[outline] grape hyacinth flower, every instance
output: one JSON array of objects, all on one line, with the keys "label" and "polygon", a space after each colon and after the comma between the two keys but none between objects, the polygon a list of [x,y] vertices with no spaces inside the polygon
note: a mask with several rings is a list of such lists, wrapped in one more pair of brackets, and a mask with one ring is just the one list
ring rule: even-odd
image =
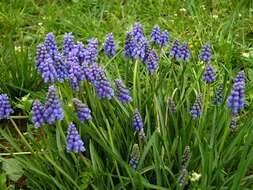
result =
[{"label": "grape hyacinth flower", "polygon": [[196,99],[191,109],[190,113],[193,119],[196,119],[200,117],[202,113],[202,96],[203,95],[199,94]]},{"label": "grape hyacinth flower", "polygon": [[89,108],[79,100],[77,98],[73,98],[72,101],[76,111],[77,111],[77,113],[78,117],[81,122],[88,120],[89,120],[93,117],[91,117],[91,112]]},{"label": "grape hyacinth flower", "polygon": [[132,56],[133,52],[134,44],[133,36],[131,32],[128,32],[126,35],[125,43],[124,48],[124,56],[127,58],[133,58]]},{"label": "grape hyacinth flower", "polygon": [[97,93],[99,99],[102,99],[103,97],[109,100],[114,96],[114,93],[112,87],[110,83],[106,77],[106,76],[103,70],[101,69],[100,68],[96,74],[95,72],[95,78],[94,83],[93,83],[96,89],[96,93]]},{"label": "grape hyacinth flower", "polygon": [[86,64],[82,64],[84,65],[81,67],[83,72],[86,79],[94,85],[94,84],[96,81],[96,76],[97,76],[99,72],[103,72],[102,68],[95,64],[90,66]]},{"label": "grape hyacinth flower", "polygon": [[130,103],[132,100],[132,98],[130,94],[129,89],[128,89],[125,87],[120,79],[116,79],[115,81],[116,91],[116,95],[118,99],[121,103]]},{"label": "grape hyacinth flower", "polygon": [[62,47],[62,52],[63,56],[67,57],[69,52],[71,52],[71,51],[74,47],[75,46],[74,41],[74,35],[73,37],[72,32],[68,33],[65,33],[64,38],[63,44]]},{"label": "grape hyacinth flower", "polygon": [[131,50],[132,55],[130,55],[136,59],[140,59],[142,62],[145,58],[147,45],[147,41],[144,35],[144,31],[141,24],[138,21],[133,28],[131,32],[133,37],[132,48],[133,46],[132,52]]},{"label": "grape hyacinth flower", "polygon": [[135,108],[133,115],[133,127],[134,131],[139,132],[142,130],[143,126],[143,121],[140,113],[137,108],[136,110]]},{"label": "grape hyacinth flower", "polygon": [[201,52],[199,56],[199,59],[204,62],[210,63],[211,59],[211,48],[210,44],[208,44],[206,43],[202,48]]},{"label": "grape hyacinth flower", "polygon": [[54,62],[52,58],[51,58],[48,53],[46,56],[45,62],[40,66],[42,67],[41,74],[44,81],[46,83],[51,82],[49,83],[54,83],[54,82],[57,78],[57,72],[54,66]]},{"label": "grape hyacinth flower", "polygon": [[8,94],[0,94],[0,120],[3,119],[8,119],[10,118],[10,114],[14,111],[13,110],[10,105],[8,96],[6,95]]},{"label": "grape hyacinth flower", "polygon": [[144,61],[144,63],[146,64],[147,70],[152,74],[150,75],[154,74],[154,73],[158,68],[159,57],[157,53],[153,50],[148,50],[150,51],[147,51]]},{"label": "grape hyacinth flower", "polygon": [[210,63],[207,63],[205,67],[205,69],[202,79],[203,80],[207,83],[209,84],[215,81],[216,78],[215,75],[214,71]]},{"label": "grape hyacinth flower", "polygon": [[105,54],[109,57],[111,57],[115,55],[116,53],[116,46],[112,33],[109,33],[106,37],[105,43],[104,44],[104,48]]},{"label": "grape hyacinth flower", "polygon": [[50,124],[52,124],[57,120],[61,121],[63,118],[64,117],[60,102],[59,101],[58,97],[55,90],[54,86],[50,86],[49,88],[47,97],[46,102],[44,107],[44,111],[43,115],[46,121]]},{"label": "grape hyacinth flower", "polygon": [[185,43],[181,46],[180,51],[180,57],[183,61],[188,62],[189,62],[191,55],[190,57],[190,53],[189,48],[187,43]]},{"label": "grape hyacinth flower", "polygon": [[188,146],[186,146],[184,150],[184,152],[182,158],[182,173],[178,180],[179,187],[183,187],[182,186],[185,180],[187,173],[187,163],[190,158],[190,147]]},{"label": "grape hyacinth flower", "polygon": [[138,144],[134,144],[132,150],[130,157],[129,164],[135,171],[137,169],[140,157],[140,152]]},{"label": "grape hyacinth flower", "polygon": [[179,41],[176,39],[173,44],[171,50],[169,54],[170,57],[176,59],[178,61],[180,59],[181,55],[181,50]]},{"label": "grape hyacinth flower", "polygon": [[240,71],[239,73],[234,80],[234,82],[232,90],[230,95],[227,100],[227,106],[231,109],[234,116],[237,116],[240,109],[241,111],[244,107],[244,90],[245,86],[244,71]]},{"label": "grape hyacinth flower", "polygon": [[35,100],[33,103],[32,108],[32,121],[35,127],[36,128],[40,128],[42,124],[43,125],[45,121],[43,114],[44,110],[44,108],[40,101],[39,100]]},{"label": "grape hyacinth flower", "polygon": [[166,47],[169,42],[169,35],[167,30],[166,30],[162,32],[159,37],[157,43],[159,45],[162,47]]},{"label": "grape hyacinth flower", "polygon": [[84,64],[88,64],[85,62],[85,58],[86,60],[88,56],[87,57],[88,53],[87,54],[88,50],[85,48],[84,47],[83,43],[81,42],[77,42],[77,45],[76,43],[73,49],[73,52],[78,59],[80,67],[81,66]]},{"label": "grape hyacinth flower", "polygon": [[150,36],[150,41],[153,42],[159,43],[158,42],[160,37],[160,27],[157,25],[155,25],[152,30],[152,32]]},{"label": "grape hyacinth flower", "polygon": [[98,40],[96,39],[89,39],[88,42],[88,48],[86,49],[85,58],[85,62],[90,65],[96,64],[98,57]]},{"label": "grape hyacinth flower", "polygon": [[57,53],[58,53],[57,43],[56,42],[54,34],[51,32],[47,34],[45,38],[45,47],[50,56],[52,56]]},{"label": "grape hyacinth flower", "polygon": [[133,28],[132,27],[132,32],[133,36],[137,39],[143,38],[144,36],[144,30],[140,22],[136,22]]},{"label": "grape hyacinth flower", "polygon": [[59,82],[61,83],[65,80],[64,79],[68,78],[68,73],[66,65],[63,61],[62,55],[58,53],[54,55],[54,65],[56,73],[56,77]]},{"label": "grape hyacinth flower", "polygon": [[223,99],[222,94],[223,88],[223,84],[221,84],[216,90],[215,94],[213,98],[213,103],[216,105],[218,105],[222,103]]},{"label": "grape hyacinth flower", "polygon": [[79,91],[80,87],[80,81],[84,80],[85,78],[85,76],[79,64],[78,59],[75,55],[75,53],[74,52],[70,52],[68,58],[67,58],[68,74],[69,81],[71,86],[73,90],[78,91]]},{"label": "grape hyacinth flower", "polygon": [[176,111],[176,107],[175,103],[172,98],[169,98],[168,100],[168,104],[169,110],[171,113],[175,113]]},{"label": "grape hyacinth flower", "polygon": [[46,56],[47,52],[45,47],[44,44],[40,44],[37,46],[36,57],[36,68],[40,74],[41,73],[42,73],[44,65],[45,59],[46,61]]},{"label": "grape hyacinth flower", "polygon": [[66,136],[67,142],[67,147],[66,149],[68,153],[72,152],[76,153],[80,153],[85,151],[86,150],[84,146],[84,143],[81,138],[74,124],[74,123],[71,122],[67,131],[67,138]]},{"label": "grape hyacinth flower", "polygon": [[230,129],[233,133],[235,131],[237,127],[236,124],[236,116],[234,116],[233,115],[232,120],[230,124]]}]

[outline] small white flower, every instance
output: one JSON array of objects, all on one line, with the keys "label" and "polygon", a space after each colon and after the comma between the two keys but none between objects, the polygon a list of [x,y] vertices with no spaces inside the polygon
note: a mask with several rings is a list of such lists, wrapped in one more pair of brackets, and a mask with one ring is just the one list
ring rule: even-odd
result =
[{"label": "small white flower", "polygon": [[199,180],[201,176],[202,175],[195,172],[193,172],[190,179],[192,181],[199,181]]},{"label": "small white flower", "polygon": [[176,17],[179,15],[176,13],[173,15]]},{"label": "small white flower", "polygon": [[218,15],[213,15],[211,16],[215,19],[218,19]]},{"label": "small white flower", "polygon": [[41,26],[44,24],[40,22],[39,21],[38,25]]},{"label": "small white flower", "polygon": [[205,7],[205,5],[202,5],[200,6],[203,10],[207,9]]},{"label": "small white flower", "polygon": [[178,9],[182,12],[186,12],[186,9],[184,8]]},{"label": "small white flower", "polygon": [[21,47],[19,46],[15,46],[15,51],[20,52],[21,51]]},{"label": "small white flower", "polygon": [[243,16],[239,13],[238,16],[241,17]]},{"label": "small white flower", "polygon": [[249,58],[250,56],[250,54],[245,52],[244,51],[241,55],[246,58]]}]

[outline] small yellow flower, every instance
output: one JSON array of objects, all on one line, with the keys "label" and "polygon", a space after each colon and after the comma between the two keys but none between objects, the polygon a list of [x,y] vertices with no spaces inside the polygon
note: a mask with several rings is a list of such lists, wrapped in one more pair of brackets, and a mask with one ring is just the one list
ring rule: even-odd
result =
[{"label": "small yellow flower", "polygon": [[15,51],[20,52],[21,52],[21,47],[19,46],[15,46]]},{"label": "small yellow flower", "polygon": [[245,52],[244,51],[241,55],[246,58],[249,58],[250,56],[250,54]]},{"label": "small yellow flower", "polygon": [[218,15],[213,15],[211,16],[215,19],[218,19]]},{"label": "small yellow flower", "polygon": [[195,181],[199,181],[199,180],[201,176],[202,175],[195,172],[193,172],[191,176],[190,180],[194,182]]},{"label": "small yellow flower", "polygon": [[178,9],[182,12],[186,12],[186,9],[184,8]]}]

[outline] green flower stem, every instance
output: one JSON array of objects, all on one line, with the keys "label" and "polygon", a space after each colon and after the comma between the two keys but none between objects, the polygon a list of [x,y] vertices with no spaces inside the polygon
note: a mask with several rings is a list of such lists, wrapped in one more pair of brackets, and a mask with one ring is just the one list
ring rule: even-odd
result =
[{"label": "green flower stem", "polygon": [[10,116],[11,119],[24,119],[29,118],[29,116]]},{"label": "green flower stem", "polygon": [[20,155],[30,155],[33,153],[29,152],[16,152],[12,153],[0,153],[0,156],[7,156]]},{"label": "green flower stem", "polygon": [[136,60],[134,64],[134,68],[133,79],[133,94],[134,106],[135,108],[138,107],[139,103],[138,105],[138,88],[137,90],[138,86],[137,88],[138,74],[138,60]]},{"label": "green flower stem", "polygon": [[12,118],[10,120],[13,125],[15,129],[18,133],[22,140],[26,145],[32,153],[33,155],[34,153],[34,152],[31,146],[25,138],[21,132],[16,124]]}]

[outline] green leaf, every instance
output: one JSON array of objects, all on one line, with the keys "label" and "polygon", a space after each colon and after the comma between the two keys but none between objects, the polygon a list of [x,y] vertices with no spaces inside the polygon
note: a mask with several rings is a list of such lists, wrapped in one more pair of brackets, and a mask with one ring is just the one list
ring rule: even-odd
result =
[{"label": "green leaf", "polygon": [[11,180],[16,182],[24,173],[23,169],[22,168],[17,160],[13,158],[9,158],[11,159],[6,159],[3,161],[3,165],[2,168]]}]

